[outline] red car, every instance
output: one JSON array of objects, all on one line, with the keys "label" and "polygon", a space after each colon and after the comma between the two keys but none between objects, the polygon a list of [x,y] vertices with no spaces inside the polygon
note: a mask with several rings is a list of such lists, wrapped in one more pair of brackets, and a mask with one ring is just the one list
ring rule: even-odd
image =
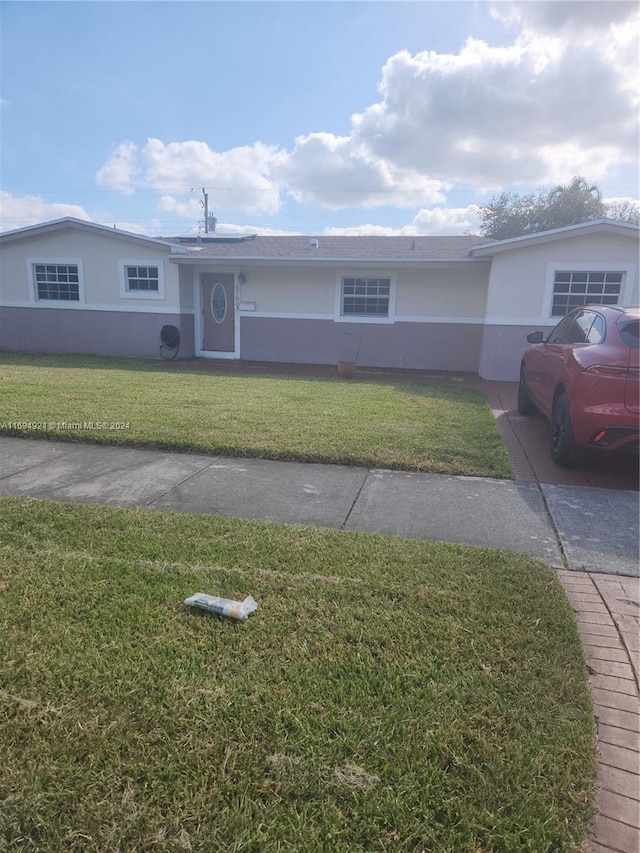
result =
[{"label": "red car", "polygon": [[551,421],[551,457],[560,466],[571,466],[579,463],[586,448],[606,452],[638,449],[640,417],[639,398],[640,361],[639,354],[640,307],[585,305],[574,309],[562,319],[545,340],[543,331],[534,331],[526,337],[531,345],[522,358],[518,396],[518,413],[531,414],[539,410]]}]

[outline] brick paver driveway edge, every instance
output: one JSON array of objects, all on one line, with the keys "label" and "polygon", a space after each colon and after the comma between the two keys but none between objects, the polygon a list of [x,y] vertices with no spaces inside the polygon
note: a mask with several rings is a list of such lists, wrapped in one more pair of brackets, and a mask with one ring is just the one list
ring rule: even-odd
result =
[{"label": "brick paver driveway edge", "polygon": [[640,706],[638,641],[640,620],[640,579],[562,570],[557,573],[577,618],[589,674],[597,727],[597,798],[598,814],[589,837],[591,853],[640,853]]}]

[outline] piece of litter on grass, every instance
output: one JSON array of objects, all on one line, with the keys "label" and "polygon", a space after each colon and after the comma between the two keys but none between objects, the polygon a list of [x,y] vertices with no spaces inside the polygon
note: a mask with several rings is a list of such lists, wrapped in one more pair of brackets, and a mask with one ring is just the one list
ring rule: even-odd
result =
[{"label": "piece of litter on grass", "polygon": [[194,607],[205,610],[212,613],[229,618],[235,621],[242,621],[246,620],[249,614],[253,612],[258,608],[258,604],[253,597],[249,595],[242,602],[223,598],[201,593],[197,593],[184,600],[184,604],[189,607]]}]

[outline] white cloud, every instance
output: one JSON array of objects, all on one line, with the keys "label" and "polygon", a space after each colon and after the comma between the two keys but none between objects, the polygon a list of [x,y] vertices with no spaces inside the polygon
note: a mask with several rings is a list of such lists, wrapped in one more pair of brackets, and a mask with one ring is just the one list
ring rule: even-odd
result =
[{"label": "white cloud", "polygon": [[332,210],[389,206],[419,209],[423,228],[474,228],[477,218],[470,207],[442,218],[447,192],[455,185],[489,193],[513,186],[537,186],[568,181],[576,173],[596,182],[637,158],[638,120],[638,15],[636,3],[571,0],[512,1],[492,4],[492,14],[515,32],[511,44],[494,46],[470,36],[457,53],[400,52],[390,57],[383,67],[378,101],[352,116],[350,133],[340,136],[325,129],[295,138],[290,150],[257,142],[218,153],[201,140],[169,142],[151,138],[142,147],[123,141],[96,175],[99,183],[128,193],[137,186],[168,193],[159,200],[161,209],[186,219],[200,217],[199,199],[188,198],[190,188],[207,187],[210,209],[258,214],[277,214],[285,196],[300,204],[313,204]]},{"label": "white cloud", "polygon": [[[446,56],[427,51],[413,56],[404,51],[390,58],[384,67],[380,101],[353,118],[353,140],[373,156],[435,178],[442,177],[479,187],[496,189],[512,183],[547,183],[582,172],[597,180],[614,165],[637,156],[636,112],[628,78],[638,79],[631,60],[617,66],[596,43],[535,39],[530,33],[510,47],[493,47],[469,38],[459,54]],[[606,43],[606,33],[601,33],[600,41]]]},{"label": "white cloud", "polygon": [[[385,197],[387,204],[402,206],[440,203],[437,194],[455,182],[483,190],[498,190],[512,184],[535,185],[565,181],[578,172],[598,181],[618,165],[636,161],[637,145],[638,17],[635,3],[569,2],[498,3],[497,11],[518,25],[519,32],[511,45],[495,47],[470,36],[457,54],[398,52],[383,67],[379,101],[352,117],[351,134],[340,137],[318,132],[298,140],[282,171],[294,198],[322,203],[328,207],[355,206],[375,206]],[[304,193],[304,180],[309,185],[336,193]],[[341,197],[340,188],[350,190]]]},{"label": "white cloud", "polygon": [[627,0],[608,0],[602,3],[595,0],[532,0],[502,0],[491,4],[491,16],[511,24],[517,24],[520,28],[546,34],[557,34],[572,35],[591,32],[599,34],[610,25],[622,23],[637,14],[638,4]]},{"label": "white cloud", "polygon": [[17,196],[5,191],[0,190],[0,231],[6,231],[57,220],[68,217],[104,225],[133,233],[146,235],[158,233],[162,226],[160,221],[156,219],[151,221],[150,226],[146,226],[140,223],[109,217],[103,210],[102,215],[97,216],[88,212],[80,205],[61,203],[48,202],[36,195]]},{"label": "white cloud", "polygon": [[[144,147],[140,148],[131,142],[123,142],[99,170],[96,178],[101,185],[129,193],[138,187],[183,194],[193,187],[207,187],[211,208],[238,208],[249,213],[276,213],[280,206],[280,190],[272,175],[284,155],[279,149],[258,142],[250,146],[242,146],[220,153],[212,150],[205,141],[190,140],[165,144],[161,139],[150,138]],[[192,217],[193,203],[165,198],[161,202],[164,209]]]},{"label": "white cloud", "polygon": [[372,158],[365,148],[358,147],[351,138],[338,136],[328,133],[314,133],[295,139],[295,147],[289,156],[282,160],[278,174],[289,193],[297,202],[319,204],[329,209],[356,208],[370,208],[383,206],[414,207],[420,204],[431,204],[444,201],[445,182],[431,179],[412,169],[399,168],[389,160]]},{"label": "white cloud", "polygon": [[203,214],[201,203],[196,198],[185,201],[181,201],[172,196],[162,196],[159,202],[161,209],[167,212],[186,218],[201,218]]},{"label": "white cloud", "polygon": [[134,182],[139,170],[136,161],[138,146],[130,141],[124,141],[116,147],[113,153],[103,166],[99,169],[96,175],[96,180],[99,185],[118,190],[128,195],[134,193]]},{"label": "white cloud", "polygon": [[39,196],[32,195],[24,196],[16,196],[6,191],[0,190],[0,230],[10,230],[34,224],[70,217],[89,221],[92,217],[79,205],[46,202]]},{"label": "white cloud", "polygon": [[326,236],[390,236],[413,235],[417,233],[411,225],[404,226],[396,228],[385,226],[366,224],[342,227],[328,227],[323,229],[321,233]]},{"label": "white cloud", "polygon": [[477,205],[471,205],[465,208],[446,208],[424,209],[419,211],[414,218],[413,225],[418,235],[451,235],[469,233],[478,233],[480,228],[479,209]]},{"label": "white cloud", "polygon": [[324,229],[322,233],[328,235],[337,235],[356,236],[363,235],[386,236],[418,236],[441,235],[459,235],[467,233],[477,233],[480,226],[478,215],[479,208],[475,205],[464,208],[441,208],[423,209],[418,212],[410,223],[396,228],[377,225],[365,224],[348,227],[329,227]]}]

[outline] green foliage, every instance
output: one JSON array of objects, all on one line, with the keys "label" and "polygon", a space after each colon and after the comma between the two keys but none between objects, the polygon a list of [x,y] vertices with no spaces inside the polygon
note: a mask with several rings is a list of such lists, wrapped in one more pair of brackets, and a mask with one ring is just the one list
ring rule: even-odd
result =
[{"label": "green foliage", "polygon": [[626,200],[622,200],[608,204],[606,213],[607,218],[633,224],[640,225],[640,206],[636,203]]},{"label": "green foliage", "polygon": [[480,392],[405,382],[391,383],[223,374],[170,367],[159,361],[16,354],[0,353],[0,428],[5,434],[234,456],[357,465],[505,478],[512,476],[508,457],[486,400]]},{"label": "green foliage", "polygon": [[[579,636],[572,610],[553,571],[533,560],[506,552],[323,529],[220,518],[0,498],[0,850],[56,853],[260,851],[313,851],[401,853],[423,850],[462,853],[578,853],[592,817],[595,764],[593,712]],[[254,594],[260,608],[241,625],[185,611],[181,601],[197,590],[239,599]]]},{"label": "green foliage", "polygon": [[615,203],[609,206],[603,202],[601,192],[597,186],[589,183],[583,176],[574,176],[568,185],[557,185],[550,190],[524,195],[512,193],[502,193],[480,209],[481,233],[484,237],[497,240],[541,232],[609,217],[627,222],[639,222],[640,211],[637,205],[629,202]]}]

